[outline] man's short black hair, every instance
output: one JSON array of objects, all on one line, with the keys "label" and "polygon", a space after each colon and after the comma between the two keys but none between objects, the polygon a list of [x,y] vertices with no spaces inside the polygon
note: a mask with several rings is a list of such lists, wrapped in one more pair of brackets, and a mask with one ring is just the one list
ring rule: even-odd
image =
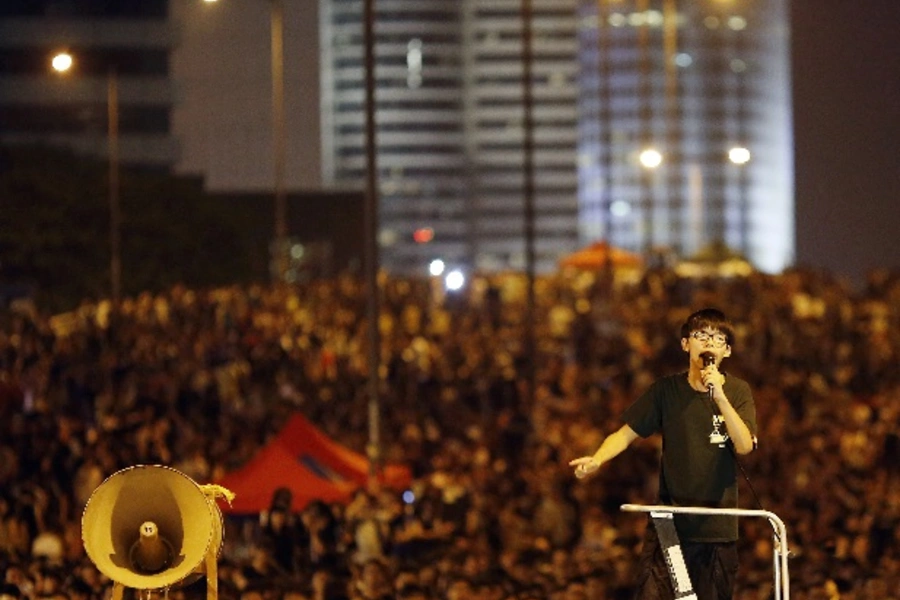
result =
[{"label": "man's short black hair", "polygon": [[733,345],[734,339],[734,328],[732,324],[722,311],[714,308],[705,308],[695,312],[688,317],[681,328],[681,338],[686,339],[695,331],[710,329],[716,330],[726,335],[728,345]]}]

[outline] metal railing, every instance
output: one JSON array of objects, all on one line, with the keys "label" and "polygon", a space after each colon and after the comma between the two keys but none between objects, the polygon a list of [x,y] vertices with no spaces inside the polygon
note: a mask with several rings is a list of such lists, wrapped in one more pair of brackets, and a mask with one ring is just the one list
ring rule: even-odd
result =
[{"label": "metal railing", "polygon": [[772,512],[764,510],[696,507],[681,507],[661,505],[647,505],[625,504],[619,508],[625,512],[708,515],[725,515],[741,517],[761,517],[767,519],[774,531],[773,549],[774,595],[775,600],[789,600],[790,596],[789,573],[788,561],[789,551],[786,528],[782,520]]}]

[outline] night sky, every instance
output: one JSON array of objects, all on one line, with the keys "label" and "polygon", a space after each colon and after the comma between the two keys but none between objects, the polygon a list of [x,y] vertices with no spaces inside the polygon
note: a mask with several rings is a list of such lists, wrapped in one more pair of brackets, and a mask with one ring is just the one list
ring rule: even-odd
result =
[{"label": "night sky", "polygon": [[867,270],[878,266],[900,268],[900,0],[792,0],[793,69],[797,212],[797,262],[801,265],[826,268],[859,283]]}]

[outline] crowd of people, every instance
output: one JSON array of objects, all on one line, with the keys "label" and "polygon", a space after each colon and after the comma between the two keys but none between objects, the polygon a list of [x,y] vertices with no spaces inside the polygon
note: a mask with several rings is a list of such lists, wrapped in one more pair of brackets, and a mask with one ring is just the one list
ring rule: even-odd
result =
[{"label": "crowd of people", "polygon": [[[443,292],[437,281],[382,277],[379,297],[380,461],[408,464],[414,478],[409,490],[373,486],[358,490],[348,504],[317,501],[298,508],[280,496],[260,515],[228,516],[218,565],[219,595],[224,600],[541,599],[562,600],[630,598],[645,519],[618,509],[624,503],[649,504],[655,499],[659,440],[642,441],[591,480],[578,481],[568,465],[621,425],[616,417],[655,377],[684,368],[677,327],[696,308],[720,306],[736,324],[735,356],[725,367],[750,383],[758,410],[759,448],[741,460],[741,506],[773,511],[787,524],[793,599],[900,599],[900,474],[897,427],[900,410],[900,275],[877,271],[857,290],[823,272],[791,271],[778,275],[692,279],[658,268],[625,283],[606,273],[540,277],[535,283],[535,305],[529,308],[522,276],[477,277],[462,292]],[[108,302],[86,302],[70,314],[49,316],[32,307],[13,307],[0,314],[0,599],[107,599],[111,584],[85,554],[80,531],[83,507],[104,478],[127,466],[168,464],[200,483],[212,483],[243,464],[298,410],[348,448],[367,450],[370,344],[365,289],[359,280],[347,276],[304,284],[193,290],[182,287],[123,300],[114,310]],[[768,599],[772,593],[773,532],[764,520],[743,519],[741,525],[738,600]],[[166,591],[173,597],[202,597],[203,585],[194,582]]]}]

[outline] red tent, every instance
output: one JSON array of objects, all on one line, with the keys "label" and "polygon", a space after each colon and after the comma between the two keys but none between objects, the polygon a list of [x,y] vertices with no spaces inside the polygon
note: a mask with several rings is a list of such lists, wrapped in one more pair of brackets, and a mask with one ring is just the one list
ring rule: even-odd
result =
[{"label": "red tent", "polygon": [[642,265],[643,261],[640,255],[620,248],[611,246],[606,241],[599,241],[563,257],[559,261],[560,267],[570,267],[587,270],[597,270],[607,266],[615,268],[636,268]]},{"label": "red tent", "polygon": [[[288,422],[276,438],[258,452],[256,456],[240,469],[227,474],[218,483],[236,494],[231,506],[223,505],[225,513],[253,513],[268,509],[275,491],[283,487],[289,489],[293,496],[293,510],[302,510],[310,501],[347,502],[355,490],[367,483],[370,463],[366,457],[343,446],[328,437],[300,414],[296,414]],[[407,486],[412,478],[408,468],[400,465],[385,465],[380,480],[387,486],[400,489]]]}]

